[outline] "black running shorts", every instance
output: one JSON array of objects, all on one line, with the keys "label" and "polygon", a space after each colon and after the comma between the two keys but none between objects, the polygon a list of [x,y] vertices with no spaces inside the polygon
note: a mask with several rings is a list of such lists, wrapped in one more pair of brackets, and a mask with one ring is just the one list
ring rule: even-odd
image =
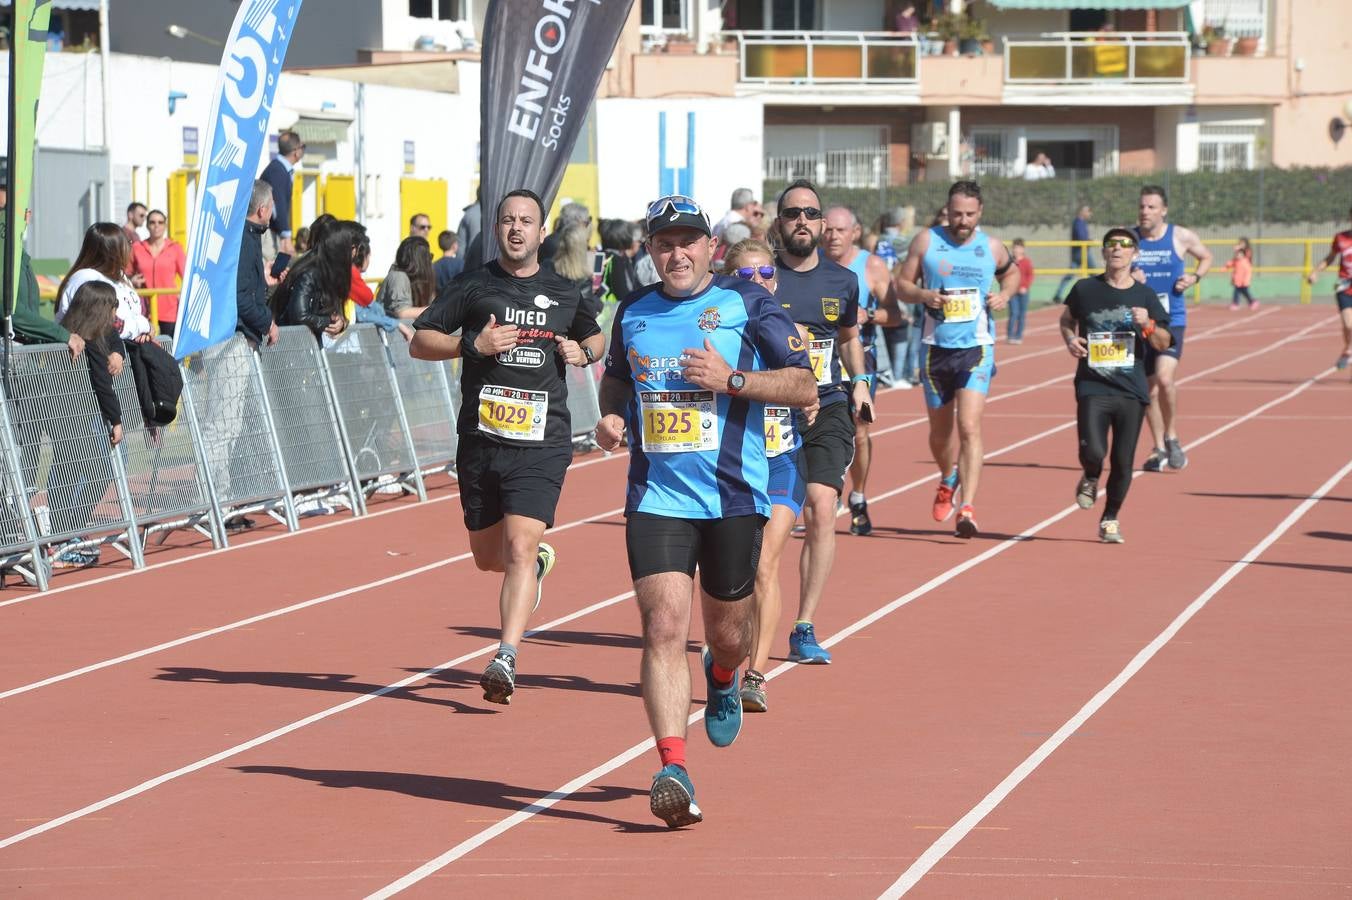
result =
[{"label": "black running shorts", "polygon": [[460,435],[456,459],[458,483],[466,527],[471,531],[483,530],[499,522],[508,513],[538,520],[551,528],[565,474],[572,458],[572,447],[526,447],[510,446],[476,435]]},{"label": "black running shorts", "polygon": [[743,599],[753,593],[765,519],[757,514],[719,519],[685,519],[636,512],[629,514],[626,523],[626,542],[631,576],[635,582],[647,576],[671,572],[681,572],[692,578],[698,565],[702,589],[716,599],[730,601]]},{"label": "black running shorts", "polygon": [[802,432],[803,444],[799,451],[806,461],[806,482],[830,486],[840,493],[843,489],[845,474],[853,458],[855,425],[850,410],[850,402],[834,402],[820,409],[812,426]]},{"label": "black running shorts", "polygon": [[1186,326],[1171,326],[1167,327],[1172,337],[1172,342],[1171,346],[1162,351],[1157,351],[1147,341],[1144,357],[1145,371],[1148,376],[1154,376],[1156,360],[1160,357],[1167,356],[1181,361],[1184,343]]}]

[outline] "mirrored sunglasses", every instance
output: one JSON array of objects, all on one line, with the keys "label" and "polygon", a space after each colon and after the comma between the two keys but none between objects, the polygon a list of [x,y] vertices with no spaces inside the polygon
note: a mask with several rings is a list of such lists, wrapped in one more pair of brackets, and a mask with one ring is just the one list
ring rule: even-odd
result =
[{"label": "mirrored sunglasses", "polygon": [[1103,243],[1103,248],[1122,248],[1131,249],[1136,247],[1136,242],[1128,238],[1122,237],[1105,240]]},{"label": "mirrored sunglasses", "polygon": [[822,209],[815,207],[787,207],[780,210],[779,216],[786,221],[796,220],[801,216],[810,221],[818,220],[822,218]]},{"label": "mirrored sunglasses", "polygon": [[776,273],[776,267],[769,265],[756,267],[743,267],[735,269],[733,273],[740,279],[750,280],[758,273],[762,279],[767,280],[774,278]]},{"label": "mirrored sunglasses", "polygon": [[652,219],[662,215],[670,210],[679,213],[697,215],[703,215],[703,211],[696,201],[688,197],[680,195],[672,195],[655,200],[647,209],[647,218]]}]

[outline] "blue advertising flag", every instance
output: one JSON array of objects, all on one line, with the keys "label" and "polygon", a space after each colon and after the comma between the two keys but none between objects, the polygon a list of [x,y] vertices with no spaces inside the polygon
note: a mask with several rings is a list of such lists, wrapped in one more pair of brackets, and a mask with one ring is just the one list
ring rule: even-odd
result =
[{"label": "blue advertising flag", "polygon": [[225,45],[204,144],[196,203],[187,242],[187,264],[181,289],[173,352],[178,359],[231,338],[236,328],[236,286],[239,251],[253,185],[263,147],[279,76],[302,0],[243,0]]}]

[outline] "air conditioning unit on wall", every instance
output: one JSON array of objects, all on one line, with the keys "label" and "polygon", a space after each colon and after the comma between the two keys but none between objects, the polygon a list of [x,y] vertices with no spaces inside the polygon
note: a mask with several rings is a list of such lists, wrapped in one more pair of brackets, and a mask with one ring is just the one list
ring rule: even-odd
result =
[{"label": "air conditioning unit on wall", "polygon": [[916,124],[912,126],[912,152],[927,158],[944,157],[949,156],[949,139],[947,122],[941,121],[935,121]]}]

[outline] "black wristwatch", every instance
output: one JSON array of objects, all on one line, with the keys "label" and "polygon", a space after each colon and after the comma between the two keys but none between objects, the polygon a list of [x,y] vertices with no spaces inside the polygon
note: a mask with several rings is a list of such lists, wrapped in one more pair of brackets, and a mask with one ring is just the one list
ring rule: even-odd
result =
[{"label": "black wristwatch", "polygon": [[869,307],[866,312],[867,323],[871,324],[874,323],[876,316],[876,310]]},{"label": "black wristwatch", "polygon": [[580,345],[582,352],[587,362],[587,365],[593,364],[596,360],[596,358],[588,345],[584,343]]},{"label": "black wristwatch", "polygon": [[735,396],[746,387],[746,375],[740,371],[734,370],[729,376],[727,380],[727,393],[731,396]]}]

